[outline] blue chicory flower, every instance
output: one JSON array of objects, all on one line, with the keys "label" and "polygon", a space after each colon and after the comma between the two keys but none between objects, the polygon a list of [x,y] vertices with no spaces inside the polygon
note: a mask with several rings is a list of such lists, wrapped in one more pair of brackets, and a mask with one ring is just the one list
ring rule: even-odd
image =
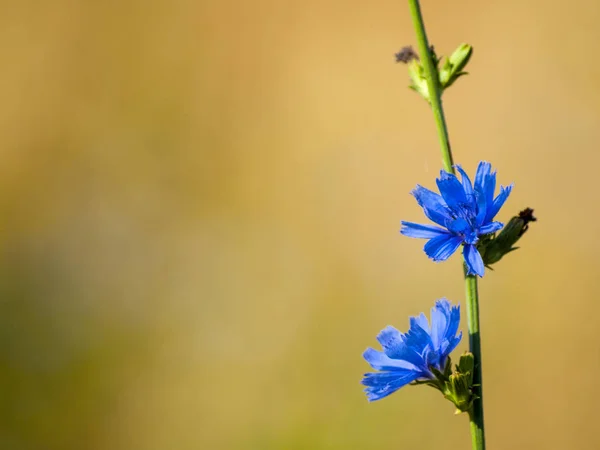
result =
[{"label": "blue chicory flower", "polygon": [[460,341],[462,336],[462,331],[457,335],[460,319],[460,313],[459,306],[452,306],[447,299],[439,299],[431,310],[431,327],[423,312],[417,317],[410,317],[410,330],[406,333],[402,333],[390,325],[381,331],[377,338],[384,351],[378,351],[369,347],[362,356],[378,372],[365,374],[362,382],[369,401],[379,400],[389,395],[405,385],[417,380],[434,379],[433,368],[443,372],[449,354],[453,351]]},{"label": "blue chicory flower", "polygon": [[440,195],[419,185],[411,192],[428,218],[443,228],[432,225],[425,225],[402,221],[401,233],[409,237],[430,239],[424,246],[425,253],[436,262],[446,260],[463,244],[463,254],[468,274],[484,275],[484,263],[476,246],[480,236],[496,232],[502,228],[503,224],[493,220],[511,192],[513,185],[506,187],[501,186],[499,195],[494,199],[496,183],[496,173],[491,171],[491,163],[480,162],[477,168],[474,185],[459,164],[455,167],[461,175],[461,182],[456,175],[441,170],[440,177],[436,180]]}]

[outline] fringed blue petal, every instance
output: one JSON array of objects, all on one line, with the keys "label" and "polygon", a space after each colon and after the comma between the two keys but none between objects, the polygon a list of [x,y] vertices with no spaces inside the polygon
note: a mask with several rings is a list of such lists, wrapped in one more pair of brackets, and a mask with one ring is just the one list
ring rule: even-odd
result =
[{"label": "fringed blue petal", "polygon": [[460,236],[450,235],[444,235],[432,239],[427,242],[424,247],[424,251],[429,257],[435,261],[444,261],[450,257],[459,247],[463,240]]},{"label": "fringed blue petal", "polygon": [[467,275],[477,275],[483,278],[484,274],[484,264],[481,256],[475,245],[468,244],[464,245],[463,254],[467,268]]}]

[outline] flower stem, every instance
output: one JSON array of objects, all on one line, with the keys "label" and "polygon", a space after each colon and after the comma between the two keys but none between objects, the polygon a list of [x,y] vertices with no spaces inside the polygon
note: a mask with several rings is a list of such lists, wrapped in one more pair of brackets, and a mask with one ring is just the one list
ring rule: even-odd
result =
[{"label": "flower stem", "polygon": [[[440,144],[443,167],[448,173],[454,173],[453,161],[446,123],[441,98],[442,91],[439,81],[439,76],[437,66],[433,59],[426,33],[423,19],[418,0],[409,0],[410,11],[417,38],[417,45],[427,82],[430,102],[434,116]],[[479,328],[479,315],[477,277],[472,275],[466,275],[465,269],[466,295],[466,303],[470,350],[475,359],[474,388],[475,393],[479,398],[475,400],[469,414],[473,450],[485,450],[482,380],[480,335]]]},{"label": "flower stem", "polygon": [[479,324],[479,311],[478,298],[477,277],[473,275],[465,275],[466,301],[470,352],[474,355],[475,365],[473,381],[474,387],[474,392],[479,398],[475,400],[469,413],[472,444],[473,450],[485,450],[484,414],[483,405],[482,373],[481,354],[481,346]]},{"label": "flower stem", "polygon": [[427,82],[431,105],[435,121],[441,148],[442,161],[444,170],[450,173],[454,173],[453,162],[447,128],[441,98],[442,90],[440,86],[437,67],[433,60],[426,34],[423,19],[418,0],[409,0],[409,5],[412,21],[416,32],[417,40],[417,45]]}]

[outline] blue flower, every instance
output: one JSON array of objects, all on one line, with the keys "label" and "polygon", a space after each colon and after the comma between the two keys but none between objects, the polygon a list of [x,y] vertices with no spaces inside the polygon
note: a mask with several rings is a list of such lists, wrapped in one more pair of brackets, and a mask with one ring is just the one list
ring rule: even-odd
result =
[{"label": "blue flower", "polygon": [[462,335],[462,331],[457,335],[460,319],[460,313],[459,306],[452,306],[447,299],[439,299],[431,310],[431,327],[423,312],[417,317],[410,317],[410,330],[406,333],[402,333],[393,327],[389,325],[378,334],[377,338],[384,352],[369,348],[362,354],[366,361],[378,372],[365,374],[362,382],[369,401],[379,400],[389,395],[405,385],[417,380],[434,379],[433,368],[443,372],[448,356],[460,342]]},{"label": "blue flower", "polygon": [[411,192],[428,218],[443,228],[432,225],[425,225],[402,221],[401,233],[409,237],[430,239],[424,246],[425,253],[436,262],[446,260],[463,244],[463,254],[468,274],[484,275],[484,263],[476,246],[480,236],[496,232],[502,228],[503,224],[493,220],[511,192],[513,185],[506,187],[501,186],[499,195],[494,199],[496,183],[496,173],[491,171],[491,163],[480,162],[477,169],[474,185],[459,165],[455,166],[461,176],[461,181],[454,175],[442,170],[436,182],[441,195],[431,191],[419,185]]}]

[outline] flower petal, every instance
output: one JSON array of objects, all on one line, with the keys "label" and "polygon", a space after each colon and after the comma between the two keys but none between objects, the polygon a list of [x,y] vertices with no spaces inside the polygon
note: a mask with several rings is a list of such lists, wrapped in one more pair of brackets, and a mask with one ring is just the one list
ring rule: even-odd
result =
[{"label": "flower petal", "polygon": [[490,221],[493,220],[507,199],[511,192],[514,185],[514,183],[506,187],[501,186],[499,195],[494,199],[492,204],[488,206],[488,209],[486,213],[486,221]]},{"label": "flower petal", "polygon": [[440,348],[443,341],[446,335],[446,331],[448,327],[451,313],[450,310],[450,304],[445,298],[437,301],[435,305],[431,310],[431,337],[434,348]]},{"label": "flower petal", "polygon": [[[415,317],[410,317],[410,329],[404,336],[404,340],[406,345],[414,349],[421,357],[421,363],[417,367],[421,368],[426,371],[428,371],[427,365],[423,363],[426,361],[423,358],[424,352],[428,347],[432,348],[433,344],[430,336],[429,325],[426,319],[422,313],[421,316]],[[426,322],[427,329],[423,328],[423,321]]]},{"label": "flower petal", "polygon": [[406,342],[406,336],[392,326],[387,326],[378,334],[377,339],[383,348],[386,355],[393,360],[402,360],[411,364],[403,367],[414,369],[413,365],[418,366],[422,365],[423,359],[421,356],[422,351],[422,347],[415,347],[413,342]]},{"label": "flower petal", "polygon": [[456,336],[451,338],[446,341],[444,341],[444,343],[442,347],[442,352],[444,356],[444,358],[442,362],[441,360],[442,365],[444,364],[447,357],[456,347],[460,342],[462,337],[462,331],[457,334]]},{"label": "flower petal", "polygon": [[419,316],[413,317],[411,319],[411,325],[413,322],[417,325],[423,330],[430,334],[431,330],[430,331],[430,326],[427,317],[423,314],[425,313],[421,313]]},{"label": "flower petal", "polygon": [[431,347],[426,349],[424,356],[426,361],[427,367],[434,367],[439,370],[443,370],[440,363],[442,359],[444,359],[442,354],[435,348]]},{"label": "flower petal", "polygon": [[461,175],[461,182],[466,196],[468,201],[472,203],[474,198],[474,191],[473,186],[470,179],[466,173],[458,163],[455,167]]},{"label": "flower petal", "polygon": [[429,257],[435,261],[444,261],[450,257],[455,252],[462,242],[462,237],[448,234],[449,235],[440,236],[432,239],[427,242],[424,247],[424,251]]},{"label": "flower petal", "polygon": [[415,372],[418,377],[419,371],[409,370],[405,371],[393,371],[373,372],[365,373],[361,383],[366,386],[380,386],[388,383],[395,380],[400,377]]},{"label": "flower petal", "polygon": [[439,172],[441,177],[436,180],[440,193],[448,207],[454,210],[458,208],[458,207],[467,203],[467,198],[463,186],[456,176],[443,170]]},{"label": "flower petal", "polygon": [[494,195],[496,184],[496,174],[497,173],[493,172],[488,175],[486,175],[484,183],[483,191],[485,196],[486,206],[486,222],[490,220],[490,211],[493,209]]},{"label": "flower petal", "polygon": [[441,228],[436,226],[430,225],[417,224],[412,222],[402,221],[402,227],[400,233],[406,236],[416,238],[423,238],[430,239],[439,236],[443,234],[448,234],[447,230]]},{"label": "flower petal", "polygon": [[419,185],[418,185],[410,192],[414,196],[418,203],[423,209],[426,216],[431,220],[439,225],[444,226],[446,222],[452,218],[448,210],[448,208],[442,197],[438,194],[430,190]]},{"label": "flower petal", "polygon": [[479,228],[479,235],[483,235],[493,233],[502,229],[503,225],[503,223],[499,222],[491,222]]},{"label": "flower petal", "polygon": [[[448,322],[444,335],[444,339],[449,340],[455,337],[457,331],[460,323],[460,305],[455,305],[451,307],[449,316],[447,316]],[[449,302],[442,298],[440,301],[444,301]]]},{"label": "flower petal", "polygon": [[463,253],[464,258],[467,268],[467,274],[470,275],[475,274],[481,277],[485,276],[484,275],[484,264],[481,256],[475,245],[468,244],[464,246]]},{"label": "flower petal", "polygon": [[386,370],[390,371],[401,370],[415,370],[415,366],[404,360],[389,358],[384,352],[378,351],[372,348],[368,348],[363,354],[364,359],[370,364],[373,369],[378,370]]},{"label": "flower petal", "polygon": [[474,189],[479,191],[484,192],[485,177],[491,173],[491,164],[482,160],[478,165],[475,178]]},{"label": "flower petal", "polygon": [[482,226],[485,222],[487,210],[486,198],[484,193],[478,189],[475,189],[475,199],[477,206],[477,214],[475,219],[477,227]]},{"label": "flower petal", "polygon": [[369,401],[374,401],[379,400],[393,393],[402,387],[419,378],[421,374],[416,371],[404,371],[400,372],[366,373],[361,383],[366,386],[365,392]]}]

